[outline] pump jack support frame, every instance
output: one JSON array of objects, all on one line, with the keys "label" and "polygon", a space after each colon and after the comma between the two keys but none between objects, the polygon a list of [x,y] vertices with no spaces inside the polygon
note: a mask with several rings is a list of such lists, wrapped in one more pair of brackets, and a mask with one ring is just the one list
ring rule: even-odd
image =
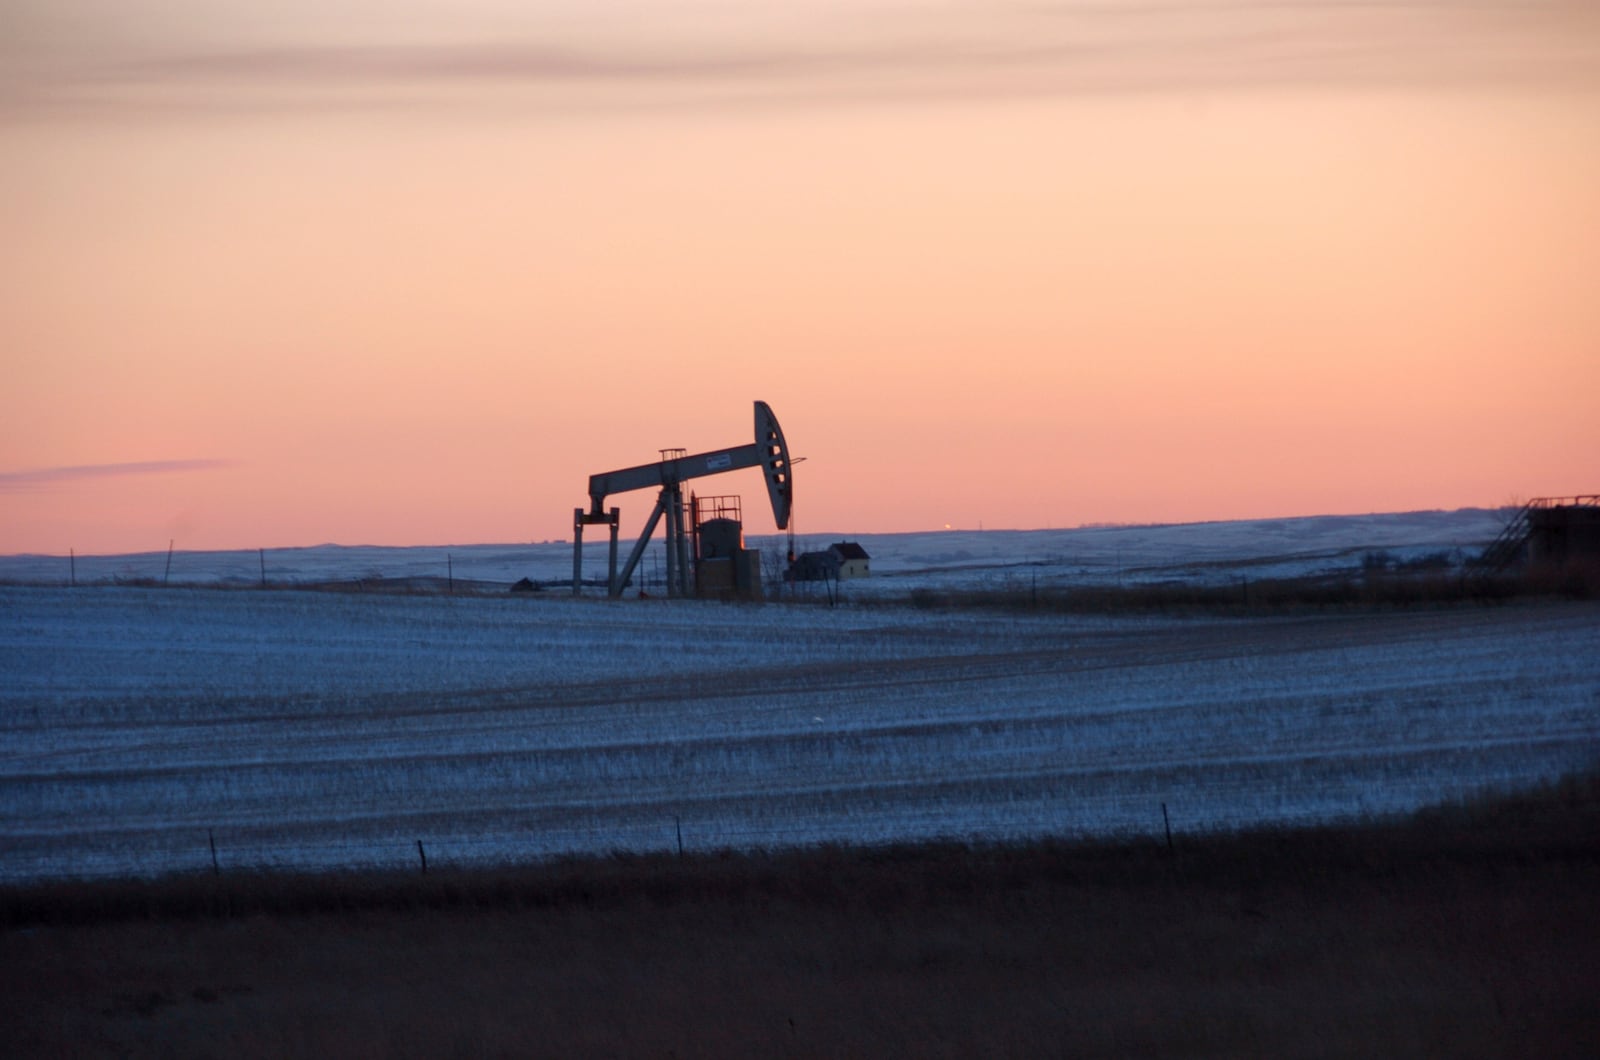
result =
[{"label": "pump jack support frame", "polygon": [[[666,520],[667,596],[688,597],[695,595],[688,538],[681,484],[686,480],[757,466],[763,468],[777,528],[787,529],[793,502],[791,463],[788,448],[777,419],[765,402],[755,401],[755,441],[751,444],[694,455],[666,457],[659,462],[593,475],[589,481],[590,509],[574,509],[573,594],[581,595],[583,528],[587,525],[608,525],[610,534],[609,565],[607,583],[609,598],[620,598],[663,516]],[[607,496],[652,486],[661,488],[657,503],[620,572],[617,564],[620,509],[603,507]]]}]

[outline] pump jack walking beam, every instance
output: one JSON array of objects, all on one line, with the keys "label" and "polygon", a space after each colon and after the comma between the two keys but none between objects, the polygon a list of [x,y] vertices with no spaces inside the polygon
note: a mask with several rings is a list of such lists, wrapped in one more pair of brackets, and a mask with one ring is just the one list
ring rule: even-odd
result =
[{"label": "pump jack walking beam", "polygon": [[[692,580],[689,575],[681,484],[687,480],[753,467],[762,467],[777,527],[781,530],[788,527],[793,502],[790,453],[777,419],[765,402],[755,401],[755,440],[751,444],[697,454],[667,458],[658,462],[592,475],[589,481],[590,509],[575,509],[573,594],[580,593],[582,532],[585,525],[608,524],[611,538],[608,596],[620,598],[662,517],[666,516],[668,583],[668,596],[692,595]],[[611,495],[655,486],[661,489],[657,504],[621,571],[616,568],[619,508],[605,509],[605,499]]]}]

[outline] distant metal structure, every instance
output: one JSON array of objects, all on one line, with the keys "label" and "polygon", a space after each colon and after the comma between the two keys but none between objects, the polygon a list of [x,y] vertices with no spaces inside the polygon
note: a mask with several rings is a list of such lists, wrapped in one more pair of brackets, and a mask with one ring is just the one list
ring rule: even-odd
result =
[{"label": "distant metal structure", "polygon": [[[610,533],[608,596],[620,598],[658,526],[665,516],[666,583],[668,597],[695,596],[696,580],[691,569],[691,535],[699,532],[699,514],[692,512],[687,516],[681,484],[694,479],[756,466],[763,470],[776,524],[780,531],[788,527],[793,505],[791,461],[786,441],[776,417],[766,402],[754,401],[754,443],[689,456],[684,449],[663,449],[658,462],[592,475],[589,480],[589,509],[575,508],[574,533],[573,594],[581,593],[583,527],[606,524]],[[620,508],[605,508],[605,500],[614,494],[658,486],[658,500],[640,536],[620,571],[617,564]],[[725,537],[727,528],[717,528]]]},{"label": "distant metal structure", "polygon": [[1600,495],[1536,498],[1523,505],[1512,517],[1499,537],[1485,549],[1478,561],[1479,566],[1490,571],[1499,571],[1518,563],[1533,565],[1557,564],[1581,558],[1600,556]]}]

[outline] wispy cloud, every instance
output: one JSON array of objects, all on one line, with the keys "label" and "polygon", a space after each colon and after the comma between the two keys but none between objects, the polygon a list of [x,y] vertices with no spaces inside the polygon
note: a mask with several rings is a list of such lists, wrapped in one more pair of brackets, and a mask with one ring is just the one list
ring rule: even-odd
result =
[{"label": "wispy cloud", "polygon": [[236,461],[217,459],[186,459],[182,460],[148,461],[93,465],[76,465],[15,472],[0,472],[0,493],[36,492],[45,491],[64,484],[86,480],[155,474],[163,474],[218,470],[236,465]]},{"label": "wispy cloud", "polygon": [[811,17],[764,23],[730,9],[709,20],[646,18],[597,31],[573,32],[566,24],[530,22],[492,40],[441,37],[423,44],[384,38],[379,31],[326,46],[304,25],[268,42],[217,35],[205,45],[109,57],[75,72],[46,92],[77,100],[203,106],[293,102],[326,105],[487,95],[567,106],[665,104],[733,99],[788,100],[882,98],[970,93],[1045,94],[1116,91],[1197,90],[1288,85],[1480,84],[1513,81],[1600,83],[1600,6],[1589,0],[1207,0],[1121,3],[1077,2],[872,4],[820,9]]}]

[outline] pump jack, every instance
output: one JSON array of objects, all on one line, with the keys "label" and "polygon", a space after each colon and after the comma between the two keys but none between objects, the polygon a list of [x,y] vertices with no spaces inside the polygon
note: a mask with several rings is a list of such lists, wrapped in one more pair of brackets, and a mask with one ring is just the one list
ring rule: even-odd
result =
[{"label": "pump jack", "polygon": [[[590,509],[575,508],[574,531],[573,594],[581,592],[583,528],[587,525],[607,525],[610,529],[608,596],[620,598],[659,523],[665,515],[667,593],[670,598],[694,595],[681,484],[686,480],[759,466],[764,473],[776,525],[781,530],[788,528],[793,502],[791,464],[788,448],[777,420],[766,402],[755,401],[755,441],[751,444],[686,456],[683,450],[662,450],[661,461],[593,475],[589,478]],[[608,495],[659,486],[658,501],[620,572],[617,567],[620,508],[604,508]]]}]

